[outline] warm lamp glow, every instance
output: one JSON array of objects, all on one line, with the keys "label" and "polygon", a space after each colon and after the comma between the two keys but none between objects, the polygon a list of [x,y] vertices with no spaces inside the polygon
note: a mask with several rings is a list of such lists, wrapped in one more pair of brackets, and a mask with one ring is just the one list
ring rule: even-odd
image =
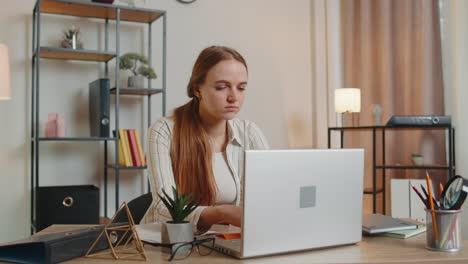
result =
[{"label": "warm lamp glow", "polygon": [[7,100],[11,98],[10,79],[10,71],[9,64],[8,47],[5,45],[0,43],[0,100]]},{"label": "warm lamp glow", "polygon": [[338,88],[340,89],[335,89],[335,112],[340,113],[345,113],[360,112],[361,106],[361,93],[359,88]]}]

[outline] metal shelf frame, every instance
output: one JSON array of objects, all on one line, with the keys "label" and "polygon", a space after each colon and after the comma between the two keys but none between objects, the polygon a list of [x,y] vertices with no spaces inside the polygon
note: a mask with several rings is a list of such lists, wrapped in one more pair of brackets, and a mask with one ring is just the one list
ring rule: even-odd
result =
[{"label": "metal shelf frame", "polygon": [[[118,164],[119,156],[119,140],[113,137],[105,138],[94,137],[60,138],[49,138],[39,137],[40,95],[40,65],[41,58],[50,59],[93,61],[104,64],[105,79],[109,77],[108,61],[115,59],[115,86],[112,91],[115,101],[115,128],[118,132],[120,125],[119,121],[120,95],[129,94],[147,97],[147,126],[151,126],[151,96],[160,93],[162,98],[162,115],[166,116],[166,83],[167,15],[166,11],[142,8],[134,8],[126,6],[88,2],[77,0],[37,0],[33,8],[32,43],[32,52],[31,67],[32,71],[31,86],[31,144],[30,148],[31,156],[30,174],[31,204],[31,233],[35,232],[35,213],[36,188],[40,186],[39,167],[39,148],[41,142],[70,142],[95,141],[104,143],[104,193],[104,216],[107,217],[108,209],[108,169],[113,169],[115,173],[115,211],[119,208],[120,201],[119,196],[119,170],[143,170],[147,167],[122,167],[109,164],[108,159],[108,142],[113,142],[115,146],[115,154],[113,164]],[[162,18],[162,34],[161,38],[162,56],[162,87],[158,89],[152,89],[148,88],[148,92],[142,91],[131,93],[125,88],[121,88],[119,83],[120,77],[119,66],[120,50],[120,25],[122,21],[146,24],[148,31],[148,51],[149,65],[152,66],[152,23]],[[50,14],[104,19],[105,29],[105,51],[77,50],[47,47],[41,47],[41,16]],[[115,20],[115,35],[116,51],[109,51],[109,20]],[[148,87],[151,87],[151,80],[148,80]]]},{"label": "metal shelf frame", "polygon": [[[455,175],[455,128],[450,125],[435,125],[431,126],[368,126],[346,127],[328,127],[328,148],[332,148],[331,135],[332,131],[340,132],[340,148],[344,148],[344,135],[345,131],[372,131],[372,188],[371,186],[372,191],[365,191],[364,194],[372,195],[373,207],[373,213],[377,213],[377,194],[382,193],[382,203],[383,213],[386,214],[386,170],[390,169],[394,170],[405,169],[417,170],[426,169],[449,170],[449,179]],[[446,130],[448,137],[448,165],[430,165],[430,164],[419,166],[386,165],[386,150],[385,135],[387,130],[425,130],[423,129],[430,130],[442,129]],[[382,165],[377,165],[377,132],[380,132],[382,136],[381,144],[382,148]],[[377,169],[382,170],[382,187],[377,187]]]}]

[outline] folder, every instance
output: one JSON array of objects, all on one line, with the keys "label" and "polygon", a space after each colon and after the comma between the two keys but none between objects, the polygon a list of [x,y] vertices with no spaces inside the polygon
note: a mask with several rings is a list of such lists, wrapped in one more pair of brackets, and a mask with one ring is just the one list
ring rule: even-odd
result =
[{"label": "folder", "polygon": [[[60,232],[40,235],[35,235],[28,238],[0,245],[0,261],[19,263],[36,263],[51,264],[60,262],[83,256],[84,256],[92,244],[103,230],[104,226],[97,226],[78,229],[64,232]],[[107,242],[104,235],[96,245],[96,250],[102,250],[108,248]]]}]

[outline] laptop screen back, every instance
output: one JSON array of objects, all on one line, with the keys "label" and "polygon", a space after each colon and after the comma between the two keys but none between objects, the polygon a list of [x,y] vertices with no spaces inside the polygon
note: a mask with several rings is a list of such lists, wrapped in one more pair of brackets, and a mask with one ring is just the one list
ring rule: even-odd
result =
[{"label": "laptop screen back", "polygon": [[346,244],[356,243],[361,240],[364,151],[360,149],[327,149],[325,150],[258,150],[246,151],[243,201],[244,210],[242,227],[243,231],[242,256],[247,257],[266,255]]}]

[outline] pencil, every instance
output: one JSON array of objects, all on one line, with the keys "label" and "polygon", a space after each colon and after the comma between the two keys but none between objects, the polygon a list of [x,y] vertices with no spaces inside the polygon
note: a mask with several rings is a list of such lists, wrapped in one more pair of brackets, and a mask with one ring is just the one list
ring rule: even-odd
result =
[{"label": "pencil", "polygon": [[441,184],[443,183],[439,183],[439,187],[441,195],[444,189],[443,185]]},{"label": "pencil", "polygon": [[438,232],[437,221],[434,209],[434,203],[432,199],[433,198],[432,193],[432,187],[430,177],[427,171],[426,172],[426,179],[428,195],[429,196],[428,198],[430,206],[432,217],[434,236],[435,241],[436,239],[436,244],[439,239],[438,238]]}]

